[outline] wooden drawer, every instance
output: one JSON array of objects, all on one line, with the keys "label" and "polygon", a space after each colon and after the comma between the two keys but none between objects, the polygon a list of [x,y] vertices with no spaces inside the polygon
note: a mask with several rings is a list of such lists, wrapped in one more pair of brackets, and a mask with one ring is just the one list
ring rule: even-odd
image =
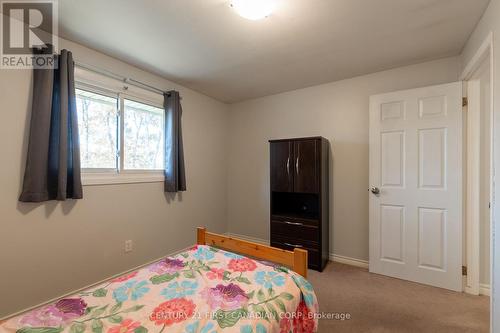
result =
[{"label": "wooden drawer", "polygon": [[308,264],[309,268],[313,268],[317,269],[320,268],[320,254],[318,250],[318,247],[306,242],[301,242],[293,240],[293,241],[288,239],[275,237],[271,237],[271,246],[291,251],[293,251],[295,247],[294,245],[299,245],[298,247],[304,249],[308,251]]},{"label": "wooden drawer", "polygon": [[284,237],[292,239],[299,239],[307,241],[315,242],[319,242],[319,228],[315,225],[310,225],[305,223],[301,221],[279,220],[271,220],[271,235],[280,237]]},{"label": "wooden drawer", "polygon": [[319,220],[317,219],[313,219],[298,217],[279,215],[271,215],[271,220],[278,221],[286,221],[295,223],[299,223],[303,225],[309,226],[313,226],[318,227],[319,225]]}]

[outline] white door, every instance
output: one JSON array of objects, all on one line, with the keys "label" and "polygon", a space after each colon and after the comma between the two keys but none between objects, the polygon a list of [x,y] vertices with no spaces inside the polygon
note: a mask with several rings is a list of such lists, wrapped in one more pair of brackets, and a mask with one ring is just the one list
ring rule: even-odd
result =
[{"label": "white door", "polygon": [[462,82],[454,83],[377,95],[370,97],[370,210],[370,249],[369,268],[371,272],[458,291],[462,289]]}]

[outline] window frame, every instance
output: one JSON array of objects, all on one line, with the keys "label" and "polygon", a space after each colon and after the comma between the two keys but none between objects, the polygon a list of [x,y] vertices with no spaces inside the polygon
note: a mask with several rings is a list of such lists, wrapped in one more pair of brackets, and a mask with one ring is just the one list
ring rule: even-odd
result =
[{"label": "window frame", "polygon": [[[78,89],[88,91],[117,99],[117,145],[116,168],[81,168],[82,182],[83,186],[100,185],[127,184],[132,183],[146,183],[163,182],[165,178],[163,169],[125,169],[124,143],[124,125],[125,99],[158,108],[163,109],[163,96],[136,87],[130,86],[123,82],[109,78],[98,74],[83,70],[75,70],[75,88]],[[165,142],[165,132],[163,135],[163,145]]]}]

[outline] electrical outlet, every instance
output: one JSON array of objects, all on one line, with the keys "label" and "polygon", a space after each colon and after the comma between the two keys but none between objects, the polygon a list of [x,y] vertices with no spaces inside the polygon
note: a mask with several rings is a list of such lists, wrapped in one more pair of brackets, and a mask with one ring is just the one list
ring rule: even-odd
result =
[{"label": "electrical outlet", "polygon": [[132,240],[126,240],[125,243],[125,250],[126,254],[127,252],[131,252],[133,249],[133,244]]}]

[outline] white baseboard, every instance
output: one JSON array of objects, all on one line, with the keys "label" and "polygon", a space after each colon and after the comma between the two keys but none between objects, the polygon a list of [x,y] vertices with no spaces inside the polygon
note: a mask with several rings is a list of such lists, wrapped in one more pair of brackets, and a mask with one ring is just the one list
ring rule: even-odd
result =
[{"label": "white baseboard", "polygon": [[143,268],[156,262],[166,257],[170,257],[186,251],[192,246],[185,248],[163,256],[136,267],[132,268],[128,270],[114,275],[106,278],[100,281],[86,286],[69,292],[51,299],[42,303],[32,306],[8,315],[0,318],[0,322],[7,319],[35,309],[48,304],[53,303],[62,298],[70,296],[82,291],[89,289],[106,282],[110,280]]},{"label": "white baseboard", "polygon": [[[353,266],[359,267],[363,268],[368,269],[368,261],[363,260],[334,254],[335,253],[330,253],[329,258],[332,261]],[[265,245],[269,245],[269,240],[254,237],[233,233],[227,232],[226,234],[227,236],[249,241]]]},{"label": "white baseboard", "polygon": [[490,289],[490,285],[488,284],[480,284],[479,289],[479,293],[480,295],[489,296],[491,295]]},{"label": "white baseboard", "polygon": [[369,269],[369,265],[368,261],[349,257],[333,254],[335,253],[330,253],[330,260],[336,262],[353,266],[360,267],[365,269]]}]

